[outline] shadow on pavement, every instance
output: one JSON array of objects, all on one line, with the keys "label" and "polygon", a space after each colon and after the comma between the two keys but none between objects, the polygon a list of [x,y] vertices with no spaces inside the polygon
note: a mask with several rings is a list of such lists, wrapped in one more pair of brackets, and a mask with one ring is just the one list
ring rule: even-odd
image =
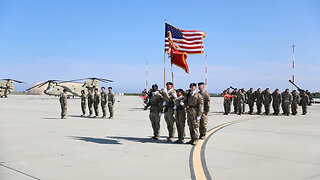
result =
[{"label": "shadow on pavement", "polygon": [[76,136],[70,136],[71,139],[80,140],[82,141],[95,143],[100,144],[122,144],[117,140],[108,139],[100,138],[84,137]]},{"label": "shadow on pavement", "polygon": [[44,119],[51,120],[60,119],[61,121],[61,118],[41,118]]},{"label": "shadow on pavement", "polygon": [[124,137],[112,136],[108,136],[108,138],[115,139],[126,140],[136,142],[145,143],[149,143],[164,144],[173,144],[180,145],[182,144],[172,142],[168,142],[164,140],[151,140],[150,138],[146,138],[130,137]]}]

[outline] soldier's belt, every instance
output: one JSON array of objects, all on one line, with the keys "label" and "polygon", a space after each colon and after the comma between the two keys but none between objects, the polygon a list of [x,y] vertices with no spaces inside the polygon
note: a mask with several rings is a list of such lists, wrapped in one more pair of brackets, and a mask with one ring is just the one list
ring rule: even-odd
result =
[{"label": "soldier's belt", "polygon": [[188,106],[188,108],[198,108],[198,106]]}]

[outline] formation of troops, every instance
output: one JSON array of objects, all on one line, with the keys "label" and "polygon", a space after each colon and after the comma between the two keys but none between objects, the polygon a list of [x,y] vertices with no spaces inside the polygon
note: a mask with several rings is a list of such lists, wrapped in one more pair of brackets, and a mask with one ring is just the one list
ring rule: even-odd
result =
[{"label": "formation of troops", "polygon": [[262,106],[264,106],[265,114],[268,115],[270,114],[270,108],[272,105],[273,111],[273,115],[280,115],[280,105],[283,112],[282,114],[288,116],[291,114],[296,116],[297,112],[298,105],[302,105],[302,115],[307,115],[307,107],[310,102],[310,98],[306,91],[301,91],[299,95],[295,89],[291,92],[287,89],[281,93],[279,89],[276,89],[271,93],[268,87],[263,91],[259,88],[254,92],[252,87],[247,91],[241,89],[233,88],[232,93],[229,88],[222,92],[222,96],[224,97],[224,107],[225,115],[228,115],[231,111],[231,105],[233,104],[234,109],[234,113],[241,115],[245,112],[245,104],[248,104],[249,108],[248,114],[253,114],[254,104],[256,104],[257,114],[262,114]]},{"label": "formation of troops", "polygon": [[[80,95],[81,103],[82,116],[83,118],[86,114],[87,106],[89,110],[89,117],[99,117],[99,105],[101,105],[102,112],[103,114],[101,118],[106,118],[107,110],[107,106],[108,106],[109,113],[111,115],[107,118],[112,119],[114,114],[115,95],[112,90],[112,87],[108,87],[108,91],[107,93],[105,87],[101,87],[101,92],[96,88],[95,87],[93,94],[91,90],[92,89],[88,89],[88,93],[86,94],[84,90],[81,91],[81,97]],[[67,91],[65,88],[60,96],[61,114],[61,119],[65,119],[66,118],[67,108],[67,94],[66,96]],[[95,116],[93,114],[93,110],[95,115]]]},{"label": "formation of troops", "polygon": [[[153,135],[152,140],[160,140],[160,120],[163,113],[166,122],[169,135],[167,139],[168,142],[184,143],[185,133],[185,124],[187,120],[189,128],[191,140],[186,143],[195,145],[201,139],[206,139],[207,128],[208,114],[210,110],[210,97],[208,93],[204,90],[205,86],[203,82],[198,83],[198,87],[199,91],[197,91],[197,83],[191,83],[189,87],[190,89],[186,91],[180,89],[174,90],[172,82],[167,82],[166,87],[159,91],[156,84],[152,85],[152,89],[148,92],[144,92],[148,95],[145,100],[145,109],[150,108],[150,112],[149,116],[151,123],[153,131]],[[178,136],[178,140],[174,141],[174,137],[177,130]]]}]

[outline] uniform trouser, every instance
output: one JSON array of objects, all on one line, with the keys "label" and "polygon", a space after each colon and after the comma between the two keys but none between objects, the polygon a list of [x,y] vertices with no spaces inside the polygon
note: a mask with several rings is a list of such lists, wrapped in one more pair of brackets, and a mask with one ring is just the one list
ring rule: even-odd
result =
[{"label": "uniform trouser", "polygon": [[[286,115],[285,107],[284,106],[284,102],[282,102],[281,107],[284,115],[285,113]],[[280,110],[279,109],[279,111],[280,111]]]},{"label": "uniform trouser", "polygon": [[200,137],[206,136],[207,131],[208,115],[207,116],[205,111],[201,116],[199,128],[200,133]]},{"label": "uniform trouser", "polygon": [[264,103],[265,111],[266,114],[269,114],[270,112],[270,104],[268,103]]},{"label": "uniform trouser", "polygon": [[186,116],[186,112],[184,111],[180,111],[178,109],[175,117],[176,119],[176,123],[178,135],[179,140],[184,140],[185,134],[185,126]]},{"label": "uniform trouser", "polygon": [[254,103],[248,103],[249,109],[249,113],[253,113],[253,109]]},{"label": "uniform trouser", "polygon": [[94,109],[96,117],[97,116],[99,116],[99,109],[98,108],[99,104],[94,104]]},{"label": "uniform trouser", "polygon": [[187,113],[187,118],[190,134],[191,140],[198,140],[199,138],[199,121],[195,118],[197,118],[195,111],[196,110],[191,110],[189,109]]},{"label": "uniform trouser", "polygon": [[108,103],[108,107],[110,115],[110,117],[113,117],[114,114],[113,105],[112,103]]},{"label": "uniform trouser", "polygon": [[283,104],[283,108],[284,114],[287,114],[285,115],[290,114],[290,104],[287,100],[287,103],[286,100]]},{"label": "uniform trouser", "polygon": [[106,116],[106,103],[105,102],[101,102],[101,107],[103,115],[104,116]]},{"label": "uniform trouser", "polygon": [[224,108],[225,114],[228,114],[230,111],[230,106],[231,106],[230,102],[224,102]]},{"label": "uniform trouser", "polygon": [[89,115],[92,115],[93,113],[93,103],[88,103],[89,113]]},{"label": "uniform trouser", "polygon": [[303,114],[307,114],[307,106],[309,105],[306,104],[302,104],[302,108]]},{"label": "uniform trouser", "polygon": [[262,103],[256,103],[257,109],[257,113],[260,114],[261,113]]},{"label": "uniform trouser", "polygon": [[274,114],[278,115],[280,111],[280,104],[276,103],[273,103],[272,106],[273,106]]},{"label": "uniform trouser", "polygon": [[167,111],[166,113],[165,111],[164,117],[167,124],[167,128],[169,133],[169,138],[173,138],[175,134],[176,129],[175,122],[174,112],[173,108],[169,108]]},{"label": "uniform trouser", "polygon": [[67,112],[67,107],[65,106],[61,106],[61,117],[65,117]]},{"label": "uniform trouser", "polygon": [[296,115],[297,114],[297,110],[298,104],[296,103],[292,103],[291,106],[291,110],[293,115]]},{"label": "uniform trouser", "polygon": [[233,103],[234,108],[234,112],[237,113],[238,111],[238,103],[233,102],[235,103]]},{"label": "uniform trouser", "polygon": [[244,110],[243,112],[244,107],[243,109],[244,103],[237,103],[238,105],[238,111],[237,109],[238,114],[243,114]]},{"label": "uniform trouser", "polygon": [[86,103],[81,103],[81,107],[83,115],[87,114],[86,113]]},{"label": "uniform trouser", "polygon": [[242,112],[244,113],[245,112],[245,108],[246,104],[244,102],[242,108],[243,108]]},{"label": "uniform trouser", "polygon": [[149,117],[149,118],[151,122],[152,127],[154,136],[159,137],[160,135],[160,117],[158,112],[150,112]]}]

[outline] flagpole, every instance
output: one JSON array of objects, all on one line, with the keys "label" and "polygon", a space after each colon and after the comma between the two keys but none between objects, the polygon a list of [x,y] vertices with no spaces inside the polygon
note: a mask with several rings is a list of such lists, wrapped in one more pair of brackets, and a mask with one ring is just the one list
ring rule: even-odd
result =
[{"label": "flagpole", "polygon": [[148,92],[148,60],[146,60],[146,89]]},{"label": "flagpole", "polygon": [[208,84],[207,75],[207,54],[205,54],[205,87],[207,92],[207,82]]},{"label": "flagpole", "polygon": [[[164,89],[166,86],[165,87],[166,82],[166,49],[164,49]],[[165,32],[166,30],[166,26],[167,20],[165,17]]]},{"label": "flagpole", "polygon": [[[294,76],[294,50],[295,46],[293,43],[292,47],[293,49],[293,53],[292,66],[292,81],[294,84],[294,79],[295,81]],[[293,91],[294,87],[292,84],[292,89]]]},{"label": "flagpole", "polygon": [[171,62],[171,70],[172,78],[173,90],[175,89],[174,77],[173,68],[173,64]]}]

